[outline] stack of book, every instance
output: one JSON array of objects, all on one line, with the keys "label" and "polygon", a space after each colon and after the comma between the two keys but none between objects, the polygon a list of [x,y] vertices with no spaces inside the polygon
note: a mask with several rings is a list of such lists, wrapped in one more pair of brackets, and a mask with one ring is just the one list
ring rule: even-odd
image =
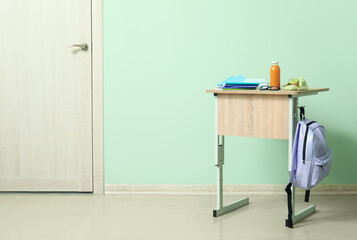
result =
[{"label": "stack of book", "polygon": [[238,77],[231,77],[218,84],[217,87],[218,89],[227,90],[254,90],[258,88],[258,86],[260,86],[266,84],[264,79],[246,79],[244,76],[240,75],[236,76]]}]

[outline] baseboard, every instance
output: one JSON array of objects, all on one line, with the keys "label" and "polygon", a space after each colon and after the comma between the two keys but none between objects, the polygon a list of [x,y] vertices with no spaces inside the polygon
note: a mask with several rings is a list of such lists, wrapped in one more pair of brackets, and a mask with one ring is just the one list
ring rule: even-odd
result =
[{"label": "baseboard", "polygon": [[[142,184],[144,185],[128,184],[105,184],[105,194],[146,194],[169,195],[216,195],[216,185],[211,184],[203,185],[199,184],[195,185],[170,185],[164,184],[150,185]],[[224,186],[224,194],[227,195],[286,195],[284,190],[286,185],[279,184],[275,184],[255,185],[257,184],[247,185],[228,184]],[[312,194],[317,195],[357,195],[357,184],[320,184],[311,190]],[[296,195],[304,194],[304,189],[296,188]]]}]

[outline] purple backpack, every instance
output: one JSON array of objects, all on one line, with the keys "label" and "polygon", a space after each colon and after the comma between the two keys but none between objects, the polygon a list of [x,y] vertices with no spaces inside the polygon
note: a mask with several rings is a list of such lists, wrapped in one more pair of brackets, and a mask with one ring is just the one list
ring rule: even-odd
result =
[{"label": "purple backpack", "polygon": [[315,121],[304,119],[297,124],[293,148],[292,161],[292,169],[291,169],[289,182],[295,186],[303,188],[307,190],[304,200],[308,202],[310,189],[315,186],[329,174],[332,156],[332,152],[327,144],[324,127]]},{"label": "purple backpack", "polygon": [[306,189],[305,196],[305,202],[309,202],[310,189],[315,186],[325,178],[329,173],[331,165],[332,156],[332,152],[327,143],[325,133],[325,128],[315,121],[305,119],[304,107],[300,107],[300,119],[304,119],[297,123],[292,154],[292,164],[290,174],[289,184],[286,186],[285,190],[287,194],[288,208],[288,218],[286,221],[286,226],[291,228],[293,227],[292,214],[292,195],[291,188],[292,184],[295,186]]}]

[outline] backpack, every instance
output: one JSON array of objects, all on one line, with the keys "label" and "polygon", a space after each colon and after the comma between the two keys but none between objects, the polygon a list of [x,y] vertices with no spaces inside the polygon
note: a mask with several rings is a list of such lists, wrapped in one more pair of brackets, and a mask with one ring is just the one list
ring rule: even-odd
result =
[{"label": "backpack", "polygon": [[315,121],[304,119],[297,124],[293,148],[292,161],[292,168],[290,172],[290,176],[289,183],[291,183],[295,186],[309,190],[323,180],[329,173],[331,165],[332,156],[332,152],[327,144],[325,133],[325,128],[320,124]]},{"label": "backpack", "polygon": [[[304,109],[300,109],[301,111],[300,117],[302,121],[298,122],[296,129],[292,155],[292,163],[289,182],[285,190],[288,195],[288,211],[289,209],[288,221],[291,221],[292,208],[291,205],[291,188],[292,184],[295,186],[306,189],[305,196],[305,202],[309,202],[310,189],[315,186],[325,178],[329,173],[331,165],[332,155],[332,150],[328,147],[325,134],[325,128],[320,124],[315,121],[309,120],[302,117],[302,114],[304,115]],[[292,226],[292,222],[287,224]]]}]

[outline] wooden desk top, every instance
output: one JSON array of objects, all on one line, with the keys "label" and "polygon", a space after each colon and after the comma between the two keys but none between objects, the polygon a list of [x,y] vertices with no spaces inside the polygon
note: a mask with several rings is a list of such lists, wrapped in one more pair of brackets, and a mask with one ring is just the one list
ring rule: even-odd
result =
[{"label": "wooden desk top", "polygon": [[277,91],[261,90],[222,90],[216,89],[206,90],[207,93],[226,94],[245,94],[264,95],[295,95],[299,96],[314,95],[319,93],[320,92],[329,91],[329,88],[309,88],[308,90],[302,91],[291,91],[281,90]]}]

